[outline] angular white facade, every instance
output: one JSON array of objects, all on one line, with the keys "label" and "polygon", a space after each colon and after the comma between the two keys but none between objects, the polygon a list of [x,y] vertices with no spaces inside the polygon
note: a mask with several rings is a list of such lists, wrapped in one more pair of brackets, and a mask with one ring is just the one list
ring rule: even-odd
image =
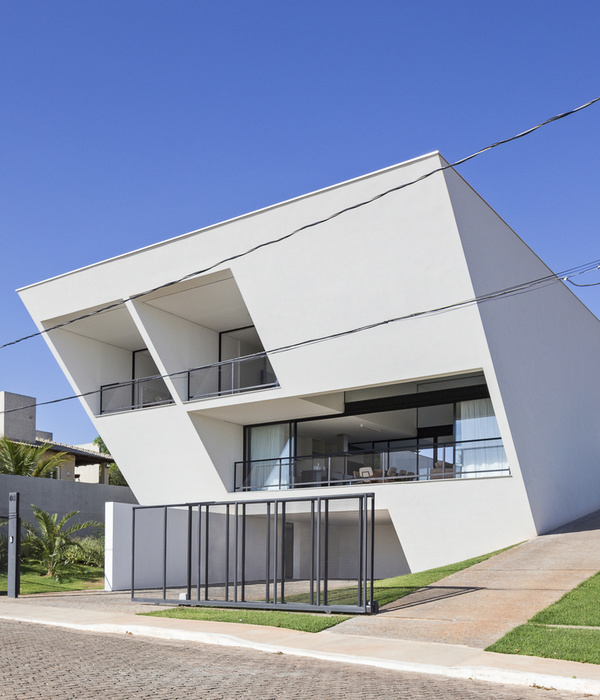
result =
[{"label": "angular white facade", "polygon": [[[20,295],[41,330],[113,304],[117,306],[49,332],[45,338],[76,393],[87,394],[81,401],[142,504],[150,504],[374,491],[378,516],[378,575],[414,571],[463,559],[527,539],[600,507],[600,472],[594,442],[600,420],[597,350],[600,345],[600,323],[559,280],[475,305],[463,302],[552,274],[538,258],[458,174],[449,169],[242,257],[235,256],[430,172],[446,162],[436,153],[21,289]],[[188,279],[140,296],[143,292],[190,275]],[[381,322],[435,309],[440,311],[385,323]],[[232,257],[203,274],[193,274]]]}]

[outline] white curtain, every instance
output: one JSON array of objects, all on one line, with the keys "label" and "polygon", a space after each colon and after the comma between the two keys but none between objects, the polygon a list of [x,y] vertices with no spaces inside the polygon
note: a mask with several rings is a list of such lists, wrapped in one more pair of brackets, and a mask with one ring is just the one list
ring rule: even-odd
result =
[{"label": "white curtain", "polygon": [[[250,438],[250,486],[262,487],[266,490],[277,489],[280,483],[283,487],[289,485],[291,448],[289,428],[289,423],[251,427]],[[254,460],[264,460],[259,462]]]},{"label": "white curtain", "polygon": [[460,465],[462,474],[466,476],[491,476],[493,472],[499,474],[508,467],[505,452],[500,440],[500,432],[490,399],[480,399],[476,400],[465,401],[457,403],[456,439],[459,444],[456,445],[456,464]]}]

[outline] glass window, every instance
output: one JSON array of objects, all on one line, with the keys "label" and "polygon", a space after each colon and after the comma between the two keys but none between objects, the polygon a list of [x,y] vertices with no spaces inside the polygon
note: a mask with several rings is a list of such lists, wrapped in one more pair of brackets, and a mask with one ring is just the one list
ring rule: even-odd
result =
[{"label": "glass window", "polygon": [[500,437],[499,427],[493,409],[491,399],[479,399],[457,403],[456,433],[457,437],[456,456],[456,465],[462,476],[493,475],[494,472],[500,473],[508,469],[507,459]]},{"label": "glass window", "polygon": [[268,490],[270,488],[290,485],[290,471],[293,453],[290,425],[288,422],[261,426],[255,426],[248,428],[248,471],[246,481],[247,485]]}]

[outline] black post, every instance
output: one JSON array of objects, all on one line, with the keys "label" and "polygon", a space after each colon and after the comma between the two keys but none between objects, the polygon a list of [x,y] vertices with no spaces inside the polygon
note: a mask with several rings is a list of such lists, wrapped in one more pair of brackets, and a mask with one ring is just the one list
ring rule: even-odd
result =
[{"label": "black post", "polygon": [[281,580],[280,601],[283,605],[285,602],[285,589],[286,567],[286,503],[284,500],[281,505],[282,520],[281,533]]},{"label": "black post", "polygon": [[273,603],[277,604],[278,600],[278,584],[277,586],[278,578],[278,529],[279,509],[278,511],[279,501],[275,499],[274,504],[274,523],[273,546]]},{"label": "black post", "polygon": [[168,539],[168,507],[164,505],[163,516],[163,584],[163,600],[166,600],[167,580],[167,561]]},{"label": "black post", "polygon": [[246,503],[242,503],[242,544],[241,555],[242,559],[241,582],[241,598],[242,602],[245,602],[245,575],[246,553]]},{"label": "black post", "polygon": [[321,505],[321,498],[319,497],[316,501],[316,515],[317,519],[316,524],[316,605],[321,606],[321,514],[322,510]]},{"label": "black post", "polygon": [[324,504],[324,564],[323,587],[323,603],[326,607],[328,603],[328,588],[329,566],[328,568],[329,560],[329,500],[326,500]]},{"label": "black post", "polygon": [[191,600],[191,583],[192,575],[191,577],[192,561],[192,505],[188,506],[187,523],[187,565],[186,569],[187,577],[187,600]]},{"label": "black post", "polygon": [[270,602],[270,537],[271,525],[270,502],[267,502],[266,507],[266,539],[265,537],[266,545],[266,565],[265,580],[266,584],[265,599],[266,604]]},{"label": "black post", "polygon": [[20,539],[21,521],[19,513],[19,492],[10,492],[9,497],[8,545],[8,573],[7,596],[13,598],[17,598],[20,592]]},{"label": "black post", "polygon": [[198,522],[197,545],[197,601],[201,601],[200,600],[202,561],[202,505],[198,503]]},{"label": "black post", "polygon": [[314,586],[315,572],[314,568],[315,562],[315,534],[314,530],[315,510],[315,500],[311,498],[311,526],[310,537],[311,541],[310,548],[310,604],[314,606]]},{"label": "black post", "polygon": [[362,606],[366,609],[368,603],[367,594],[368,559],[368,550],[367,552],[368,544],[367,534],[368,526],[368,509],[367,496],[363,495],[361,498],[361,505],[364,512],[364,516],[362,520],[363,527],[362,532],[362,546],[363,560],[362,565],[363,585]]},{"label": "black post", "polygon": [[358,499],[359,521],[358,526],[358,548],[357,546],[359,560],[358,563],[359,570],[358,583],[358,598],[357,605],[360,606],[364,605],[362,594],[362,584],[364,571],[363,570],[363,539],[364,517],[362,498],[360,495]]},{"label": "black post", "polygon": [[234,602],[238,602],[238,581],[239,559],[238,551],[239,547],[239,503],[235,502],[234,513],[235,522],[234,533],[234,583],[233,581],[234,589]]},{"label": "black post", "polygon": [[373,614],[378,613],[379,609],[378,602],[374,600],[374,564],[375,560],[374,556],[375,540],[375,510],[374,495],[370,495],[371,515],[370,519],[371,523],[370,554],[370,597],[368,609],[367,611]]},{"label": "black post", "polygon": [[209,506],[207,503],[205,510],[205,552],[204,571],[204,575],[205,579],[204,584],[205,597],[204,598],[206,602],[209,598],[208,597],[209,591],[209,583],[208,585],[209,577]]},{"label": "black post", "polygon": [[131,553],[131,599],[133,600],[135,596],[135,585],[134,581],[135,573],[135,521],[136,509],[134,506],[132,509],[132,530]]},{"label": "black post", "polygon": [[[225,505],[225,563],[225,601],[229,601],[229,576],[230,554],[230,504]],[[237,545],[237,530],[236,533],[236,540],[235,544]]]}]

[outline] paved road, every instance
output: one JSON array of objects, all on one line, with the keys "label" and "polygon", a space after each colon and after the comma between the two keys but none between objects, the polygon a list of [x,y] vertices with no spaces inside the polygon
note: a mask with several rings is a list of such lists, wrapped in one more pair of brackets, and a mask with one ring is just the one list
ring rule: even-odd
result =
[{"label": "paved road", "polygon": [[480,700],[490,698],[497,700],[576,700],[587,696],[542,689],[524,688],[375,669],[344,664],[216,646],[143,639],[130,636],[102,635],[18,622],[0,621],[0,697],[22,700],[38,699],[79,700],[104,698],[117,700],[200,698],[208,700],[251,698],[280,700],[315,698],[337,700],[387,698],[402,700]]}]

